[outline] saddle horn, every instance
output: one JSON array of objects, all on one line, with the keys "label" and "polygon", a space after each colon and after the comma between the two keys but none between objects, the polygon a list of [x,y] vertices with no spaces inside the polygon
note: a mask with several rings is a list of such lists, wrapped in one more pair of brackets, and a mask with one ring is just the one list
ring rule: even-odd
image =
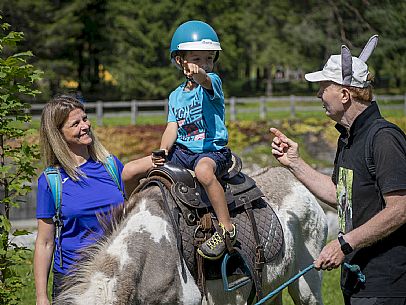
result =
[{"label": "saddle horn", "polygon": [[341,51],[341,57],[342,71],[342,75],[343,85],[351,85],[352,75],[352,56],[350,51],[347,46],[343,45],[342,44]]},{"label": "saddle horn", "polygon": [[364,47],[359,56],[359,59],[363,61],[365,63],[373,52],[377,45],[378,41],[378,35],[372,35]]}]

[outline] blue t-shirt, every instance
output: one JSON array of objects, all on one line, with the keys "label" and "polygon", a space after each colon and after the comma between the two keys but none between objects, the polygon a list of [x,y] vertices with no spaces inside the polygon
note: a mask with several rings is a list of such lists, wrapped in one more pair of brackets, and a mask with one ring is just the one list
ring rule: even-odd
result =
[{"label": "blue t-shirt", "polygon": [[225,124],[225,106],[221,80],[217,74],[213,73],[208,73],[212,83],[213,91],[211,92],[199,85],[191,91],[184,91],[185,83],[181,85],[170,94],[169,101],[168,122],[177,122],[178,126],[177,138],[176,143],[183,145],[193,152],[198,153],[213,151],[217,151],[227,145],[228,141],[228,133]]},{"label": "blue t-shirt", "polygon": [[[122,193],[107,171],[102,163],[90,159],[85,163],[79,167],[87,177],[81,177],[78,182],[73,181],[66,173],[63,169],[61,169],[62,187],[61,214],[63,225],[61,232],[61,239],[63,262],[63,268],[60,267],[60,263],[59,250],[54,252],[54,270],[63,274],[67,273],[70,266],[73,265],[78,257],[77,251],[95,242],[104,233],[96,216],[98,213],[107,214],[113,206],[121,204],[124,200]],[[48,186],[44,172],[38,179],[37,205],[36,214],[37,219],[47,218],[51,218],[56,214],[55,205],[50,188]],[[120,175],[123,169],[122,163],[114,156]],[[120,179],[122,190],[124,190],[123,182]]]}]

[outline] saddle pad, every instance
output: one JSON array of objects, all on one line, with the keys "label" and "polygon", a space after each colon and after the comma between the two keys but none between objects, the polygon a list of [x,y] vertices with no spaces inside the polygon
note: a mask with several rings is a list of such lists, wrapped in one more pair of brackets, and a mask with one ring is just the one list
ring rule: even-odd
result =
[{"label": "saddle pad", "polygon": [[[266,264],[270,262],[277,256],[281,249],[283,244],[283,231],[279,219],[267,201],[262,198],[252,201],[253,212],[257,227],[258,233],[260,237],[260,242],[263,246]],[[251,270],[254,270],[255,254],[256,244],[250,220],[244,209],[240,208],[229,213],[237,229],[237,242],[234,247],[238,248],[248,261]],[[197,226],[188,226],[180,215],[179,220],[179,228],[181,233],[184,258],[189,269],[195,278],[197,274],[197,267],[193,242],[193,237]],[[221,278],[221,265],[222,259],[214,261],[205,260],[205,269],[206,279],[216,279]],[[240,266],[235,265],[228,268],[231,274],[241,274]]]}]

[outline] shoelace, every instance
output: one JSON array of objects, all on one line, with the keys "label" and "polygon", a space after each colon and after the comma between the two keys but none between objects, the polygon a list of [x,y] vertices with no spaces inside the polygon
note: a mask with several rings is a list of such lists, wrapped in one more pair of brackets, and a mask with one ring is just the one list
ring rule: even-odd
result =
[{"label": "shoelace", "polygon": [[217,231],[211,238],[212,239],[208,240],[207,244],[212,250],[216,248],[219,244],[223,243],[223,239]]}]

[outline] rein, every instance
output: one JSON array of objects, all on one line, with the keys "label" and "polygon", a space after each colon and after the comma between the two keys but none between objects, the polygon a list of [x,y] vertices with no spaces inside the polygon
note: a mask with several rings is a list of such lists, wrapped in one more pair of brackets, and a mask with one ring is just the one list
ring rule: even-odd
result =
[{"label": "rein", "polygon": [[[303,270],[297,274],[277,288],[271,292],[265,297],[254,305],[258,305],[262,304],[280,292],[296,280],[314,268],[315,268],[314,264],[311,264]],[[357,265],[351,265],[347,263],[343,263],[344,268],[345,268],[352,272],[357,273],[357,277],[359,281],[364,283],[365,281],[365,276],[360,270],[359,266]]]},{"label": "rein", "polygon": [[[173,215],[169,206],[167,197],[165,192],[165,188],[170,191],[170,182],[164,178],[157,176],[147,178],[145,182],[136,190],[139,191],[147,189],[150,185],[154,184],[158,186],[161,192],[163,200],[163,207],[168,216],[173,227],[175,232],[177,248],[179,254],[182,272],[182,277],[185,283],[187,279],[186,270],[184,265],[184,261],[182,247],[182,239],[180,234],[180,230],[178,224]],[[173,200],[175,200],[170,192],[169,192]]]}]

